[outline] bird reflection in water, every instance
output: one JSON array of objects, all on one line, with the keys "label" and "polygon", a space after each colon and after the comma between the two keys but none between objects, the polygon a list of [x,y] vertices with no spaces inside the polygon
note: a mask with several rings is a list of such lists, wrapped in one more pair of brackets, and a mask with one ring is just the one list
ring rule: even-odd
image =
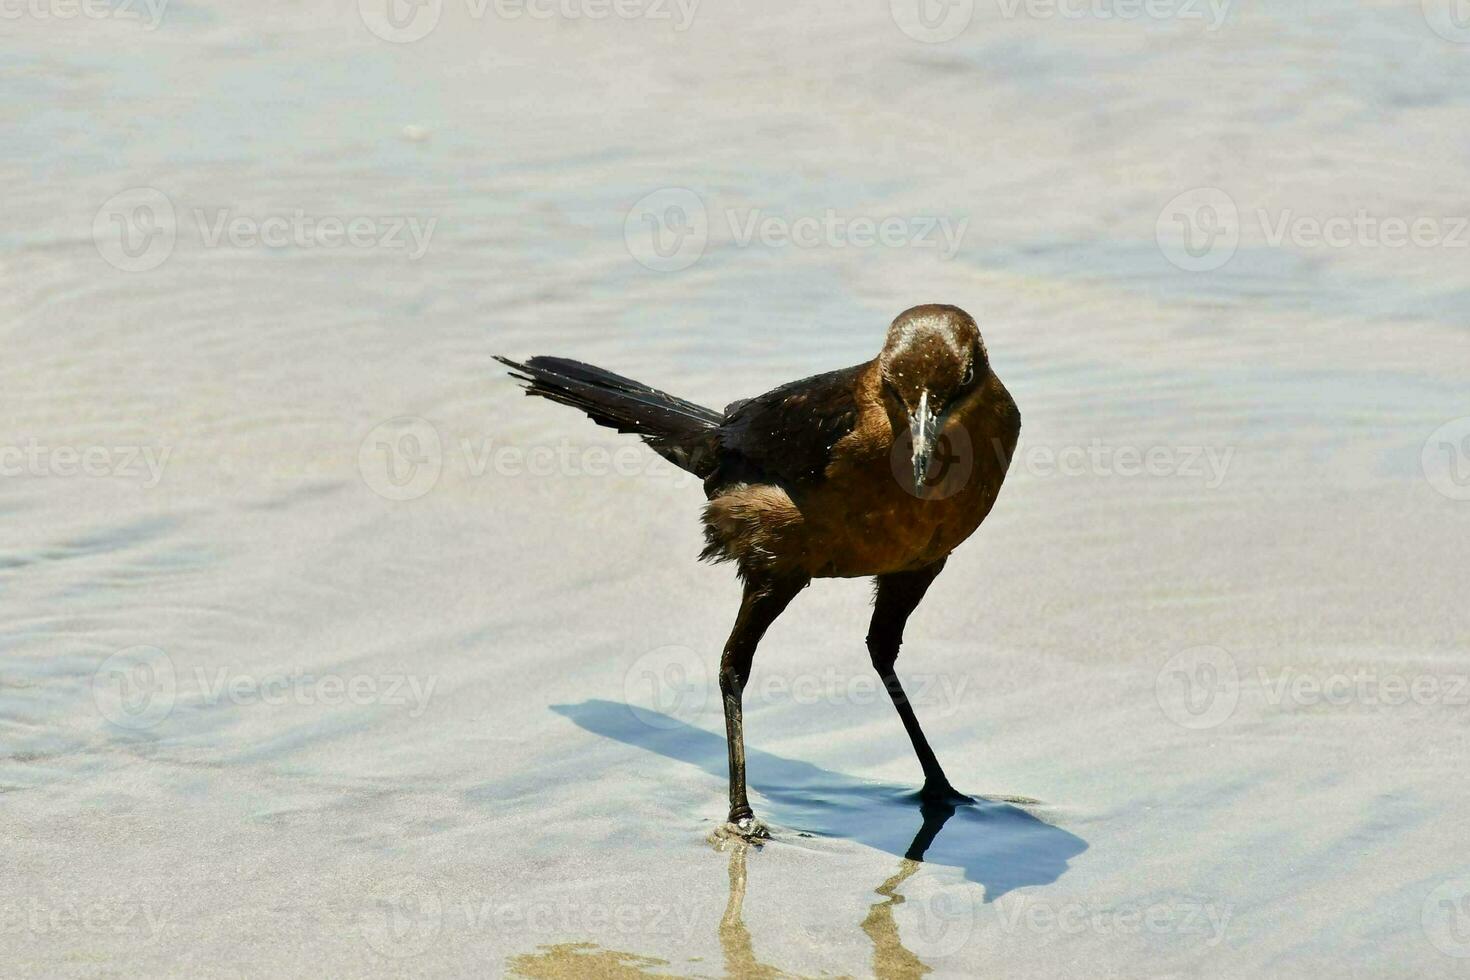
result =
[{"label": "bird reflection in water", "polygon": [[[872,904],[860,926],[873,945],[873,974],[883,980],[913,980],[933,970],[903,944],[892,909],[905,901],[898,888],[922,866],[925,852],[956,809],[955,805],[941,801],[925,803],[921,809],[923,822],[894,874],[874,889],[883,900]],[[719,930],[727,977],[764,979],[795,976],[758,962],[754,956],[752,942],[741,916],[746,884],[746,853],[752,845],[734,839],[716,844],[730,849],[730,895]]]},{"label": "bird reflection in water", "polygon": [[[883,899],[871,905],[860,926],[873,945],[872,974],[882,980],[915,980],[933,969],[903,944],[892,909],[905,901],[898,888],[920,868],[926,851],[957,807],[938,801],[921,807],[923,822],[895,873],[874,889]],[[548,980],[601,977],[622,978],[669,978],[667,961],[625,952],[606,950],[590,943],[567,943],[542,948],[539,952],[514,957],[509,964],[512,975]],[[742,916],[747,883],[747,854],[755,845],[736,837],[711,839],[717,850],[728,851],[729,894],[718,928],[718,937],[724,961],[724,976],[744,980],[786,980],[800,976],[757,959],[753,940]]]},{"label": "bird reflection in water", "polygon": [[904,902],[904,897],[898,893],[898,887],[917,871],[927,850],[948,819],[955,814],[956,806],[945,802],[931,802],[922,806],[923,824],[900,863],[899,871],[876,888],[877,894],[884,897],[884,901],[873,904],[861,925],[874,946],[874,974],[881,978],[916,978],[932,970],[903,944],[892,911],[893,907]]},{"label": "bird reflection in water", "polygon": [[[873,974],[882,977],[917,977],[933,969],[902,943],[893,909],[904,902],[901,890],[923,863],[958,870],[965,880],[983,888],[983,902],[990,903],[1018,888],[1047,886],[1057,881],[1088,844],[1078,836],[1040,819],[1028,810],[1038,801],[1016,798],[981,798],[971,803],[925,802],[910,788],[859,779],[751,747],[747,757],[764,775],[761,793],[782,829],[777,840],[791,834],[849,841],[899,857],[898,870],[874,890],[882,899],[871,906],[860,927],[873,943]],[[725,739],[667,714],[597,699],[550,708],[587,731],[724,777],[727,763]],[[511,971],[534,977],[670,976],[656,970],[668,964],[585,945],[576,948],[565,946],[511,961]],[[741,916],[745,887],[746,844],[739,837],[717,838],[719,848],[730,848],[730,898],[718,929],[728,977],[789,977],[795,975],[759,962]],[[534,957],[556,956],[555,967]],[[612,957],[594,963],[591,956]],[[916,810],[922,821],[914,830]]]}]

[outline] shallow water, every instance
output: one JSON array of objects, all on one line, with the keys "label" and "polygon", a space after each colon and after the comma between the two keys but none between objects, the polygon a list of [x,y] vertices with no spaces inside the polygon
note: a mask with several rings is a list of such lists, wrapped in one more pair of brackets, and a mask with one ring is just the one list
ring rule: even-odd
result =
[{"label": "shallow water", "polygon": [[[1457,975],[1470,948],[1470,868],[1464,807],[1470,726],[1463,564],[1469,506],[1470,268],[1454,227],[1470,210],[1470,47],[1435,33],[1436,3],[1231,3],[1227,19],[1064,17],[982,1],[954,39],[915,41],[884,4],[698,6],[691,18],[500,17],[451,0],[422,40],[382,41],[351,2],[230,4],[169,2],[158,22],[24,15],[0,21],[4,175],[0,479],[0,827],[0,956],[19,975],[857,975],[1168,976]],[[912,623],[899,668],[950,778],[982,802],[939,821],[911,801],[919,769],[863,650],[868,584],[816,582],[769,633],[747,698],[753,803],[778,836],[763,849],[716,849],[706,839],[724,814],[722,725],[712,671],[739,594],[728,569],[698,566],[697,485],[558,406],[522,400],[490,355],[576,355],[716,407],[790,379],[869,358],[894,314],[924,300],[969,308],[1025,418],[1021,446],[993,516],[954,557]],[[1385,245],[1379,230],[1326,246],[1294,223],[1359,215],[1437,229],[1437,244]],[[361,244],[301,245],[296,230],[322,221],[365,222]],[[811,245],[770,244],[748,228],[827,223]],[[851,222],[899,220],[900,242],[864,244]],[[1239,243],[1208,236],[1231,205]]]}]

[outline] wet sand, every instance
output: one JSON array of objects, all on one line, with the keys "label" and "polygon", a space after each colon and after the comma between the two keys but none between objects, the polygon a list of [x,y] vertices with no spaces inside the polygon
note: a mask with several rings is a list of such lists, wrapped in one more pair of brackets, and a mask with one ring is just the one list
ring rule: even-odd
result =
[{"label": "wet sand", "polygon": [[[963,33],[937,44],[914,39],[882,4],[698,6],[691,18],[503,17],[450,1],[424,38],[404,44],[375,37],[353,4],[322,0],[249,11],[213,1],[169,4],[155,30],[117,18],[5,20],[3,284],[0,713],[0,959],[17,976],[920,976],[1459,976],[1470,953],[1470,689],[1463,573],[1470,514],[1466,386],[1470,275],[1454,224],[1470,212],[1470,47],[1434,33],[1420,3],[1238,5],[1225,21],[1036,16],[981,2]],[[868,582],[816,582],[768,634],[746,699],[752,801],[777,838],[758,850],[709,843],[725,811],[724,750],[713,668],[739,596],[729,568],[697,565],[699,486],[562,407],[523,400],[490,355],[574,355],[712,406],[872,356],[895,313],[928,300],[971,310],[1024,417],[1021,446],[993,515],[953,559],[912,621],[898,668],[951,780],[982,802],[941,819],[917,807],[918,765],[867,661]],[[1421,244],[1389,245],[1358,214],[1431,223]],[[1299,219],[1348,221],[1348,245],[1317,244]]]}]

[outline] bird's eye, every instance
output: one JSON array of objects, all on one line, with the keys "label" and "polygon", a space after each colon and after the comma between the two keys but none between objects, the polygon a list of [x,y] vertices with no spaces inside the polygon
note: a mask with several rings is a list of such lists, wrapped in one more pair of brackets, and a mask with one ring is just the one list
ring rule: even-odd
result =
[{"label": "bird's eye", "polygon": [[965,373],[961,382],[961,387],[967,387],[974,381],[974,366],[973,361],[967,365]]}]

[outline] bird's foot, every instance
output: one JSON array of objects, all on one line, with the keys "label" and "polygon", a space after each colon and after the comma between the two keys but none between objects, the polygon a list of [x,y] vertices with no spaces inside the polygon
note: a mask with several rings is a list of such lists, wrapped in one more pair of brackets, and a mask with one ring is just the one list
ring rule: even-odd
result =
[{"label": "bird's foot", "polygon": [[734,810],[725,823],[716,829],[713,834],[715,838],[728,840],[735,839],[757,844],[771,839],[771,834],[765,824],[756,818],[748,808]]},{"label": "bird's foot", "polygon": [[925,803],[936,803],[956,806],[975,803],[974,799],[956,790],[945,779],[926,781],[919,794],[920,800]]}]

